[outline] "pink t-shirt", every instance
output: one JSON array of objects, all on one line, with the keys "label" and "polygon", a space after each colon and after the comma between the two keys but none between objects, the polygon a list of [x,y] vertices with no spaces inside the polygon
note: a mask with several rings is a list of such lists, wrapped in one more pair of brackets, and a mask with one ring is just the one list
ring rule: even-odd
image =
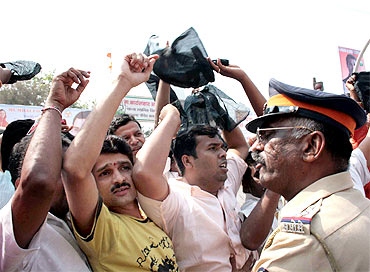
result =
[{"label": "pink t-shirt", "polygon": [[242,177],[246,169],[246,164],[241,158],[228,151],[228,177],[223,186],[218,192],[217,197],[201,189],[197,186],[192,186],[181,180],[181,178],[169,180],[170,191],[168,196],[163,202],[154,200],[139,194],[139,203],[148,216],[169,235],[173,242],[176,258],[181,271],[231,271],[230,257],[235,256],[238,269],[244,265],[250,252],[242,246],[239,234],[241,222],[238,216],[238,207],[236,198],[236,194],[240,186]]}]

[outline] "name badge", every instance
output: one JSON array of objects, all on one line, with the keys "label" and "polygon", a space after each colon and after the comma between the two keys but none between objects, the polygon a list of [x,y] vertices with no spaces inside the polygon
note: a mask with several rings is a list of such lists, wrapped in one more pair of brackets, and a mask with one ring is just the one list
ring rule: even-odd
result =
[{"label": "name badge", "polygon": [[282,226],[281,231],[284,232],[302,234],[309,234],[310,232],[310,228],[311,220],[310,218],[300,217],[283,217],[281,221]]}]

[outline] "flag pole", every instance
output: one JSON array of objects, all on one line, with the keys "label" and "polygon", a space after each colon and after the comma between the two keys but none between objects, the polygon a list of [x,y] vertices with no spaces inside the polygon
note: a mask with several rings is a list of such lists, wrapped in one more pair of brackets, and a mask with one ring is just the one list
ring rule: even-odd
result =
[{"label": "flag pole", "polygon": [[360,62],[361,62],[360,60],[362,59],[363,55],[367,48],[370,42],[370,39],[369,39],[360,53],[357,58],[354,70],[354,72],[358,72]]}]

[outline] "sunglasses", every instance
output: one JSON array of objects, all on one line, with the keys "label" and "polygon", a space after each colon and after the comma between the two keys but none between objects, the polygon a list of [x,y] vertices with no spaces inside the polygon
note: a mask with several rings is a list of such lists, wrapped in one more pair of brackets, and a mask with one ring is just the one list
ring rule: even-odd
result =
[{"label": "sunglasses", "polygon": [[257,128],[256,132],[257,140],[258,142],[262,143],[267,142],[268,138],[266,134],[266,132],[280,130],[300,129],[305,129],[311,131],[309,132],[313,132],[315,131],[311,129],[303,126],[293,126],[291,127],[285,127],[267,128]]}]

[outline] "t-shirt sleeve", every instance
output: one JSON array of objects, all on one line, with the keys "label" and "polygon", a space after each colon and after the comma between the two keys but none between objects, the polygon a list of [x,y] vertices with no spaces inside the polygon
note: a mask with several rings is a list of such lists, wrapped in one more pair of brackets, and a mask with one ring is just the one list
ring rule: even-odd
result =
[{"label": "t-shirt sleeve", "polygon": [[169,193],[167,197],[162,201],[158,201],[144,196],[138,192],[138,197],[139,203],[142,208],[148,217],[157,225],[168,234],[172,231],[173,226],[177,216],[179,215],[181,207],[181,203],[184,197],[181,193],[177,191],[175,187],[171,185],[171,183],[169,180]]},{"label": "t-shirt sleeve", "polygon": [[243,176],[247,168],[247,165],[244,160],[234,153],[232,152],[228,152],[227,155],[228,181],[229,181],[233,191],[235,195],[236,195],[240,187]]},{"label": "t-shirt sleeve", "polygon": [[40,248],[40,234],[46,221],[46,218],[43,224],[35,235],[31,241],[28,249],[24,249],[19,247],[15,239],[13,228],[12,215],[11,206],[12,198],[0,211],[0,238],[1,248],[0,267],[0,271],[18,271],[23,270],[23,261],[28,255],[36,253]]},{"label": "t-shirt sleeve", "polygon": [[351,155],[349,169],[350,175],[351,173],[352,180],[354,184],[354,188],[355,188],[361,191],[363,195],[365,195],[363,187],[370,181],[370,173],[368,168],[367,167],[367,162],[365,157],[361,149],[357,148],[357,149],[353,150]]},{"label": "t-shirt sleeve", "polygon": [[[116,232],[116,223],[113,216],[112,217],[108,209],[104,204],[101,198],[99,198],[98,204],[95,215],[93,226],[91,231],[88,235],[84,236],[79,233],[78,232],[74,224],[73,217],[71,218],[73,230],[75,234],[77,241],[79,245],[86,255],[90,257],[93,256],[100,258],[102,253],[108,252],[111,245],[110,239],[114,239],[114,236]],[[106,237],[105,233],[109,233]],[[106,238],[109,237],[109,239]]]}]

